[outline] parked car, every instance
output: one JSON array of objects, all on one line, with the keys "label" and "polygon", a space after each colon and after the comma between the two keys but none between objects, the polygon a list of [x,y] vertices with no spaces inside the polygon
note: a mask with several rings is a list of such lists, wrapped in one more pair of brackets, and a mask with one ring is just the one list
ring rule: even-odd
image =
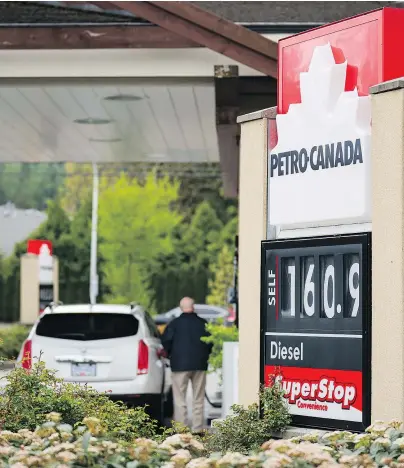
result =
[{"label": "parked car", "polygon": [[111,398],[136,406],[148,405],[151,416],[162,422],[165,397],[170,389],[165,378],[165,360],[163,356],[160,335],[154,322],[148,313],[139,305],[85,305],[52,305],[46,308],[32,328],[21,350],[18,360],[23,367],[30,368],[34,359],[40,356],[48,368],[56,370],[58,376],[69,382],[87,384],[99,392],[107,392]]},{"label": "parked car", "polygon": [[[195,304],[195,311],[199,316],[203,318],[209,322],[215,321],[219,319],[227,320],[229,316],[229,311],[221,307],[203,304]],[[154,316],[154,320],[159,330],[162,334],[166,326],[169,322],[180,315],[181,311],[180,307],[177,307],[165,313]]]}]

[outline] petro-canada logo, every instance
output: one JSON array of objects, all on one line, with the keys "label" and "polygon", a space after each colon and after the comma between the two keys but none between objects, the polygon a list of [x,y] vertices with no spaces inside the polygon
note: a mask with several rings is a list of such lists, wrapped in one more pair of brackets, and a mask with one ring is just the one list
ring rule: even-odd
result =
[{"label": "petro-canada logo", "polygon": [[371,221],[370,204],[370,158],[371,108],[369,96],[359,96],[356,88],[352,91],[345,91],[347,62],[336,64],[331,44],[315,47],[308,71],[300,73],[301,103],[291,105],[287,113],[278,115],[276,120],[277,126],[278,142],[269,155],[268,167],[269,185],[269,221],[271,225],[288,228],[367,222]]}]

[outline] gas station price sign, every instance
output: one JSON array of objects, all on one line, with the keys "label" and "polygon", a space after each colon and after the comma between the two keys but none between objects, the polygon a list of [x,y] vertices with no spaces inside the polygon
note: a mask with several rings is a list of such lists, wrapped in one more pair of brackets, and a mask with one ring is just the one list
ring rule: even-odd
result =
[{"label": "gas station price sign", "polygon": [[275,378],[283,387],[295,424],[317,427],[361,430],[370,423],[370,282],[370,233],[340,236],[274,241],[263,241],[262,246],[261,296],[261,382],[271,386]]}]

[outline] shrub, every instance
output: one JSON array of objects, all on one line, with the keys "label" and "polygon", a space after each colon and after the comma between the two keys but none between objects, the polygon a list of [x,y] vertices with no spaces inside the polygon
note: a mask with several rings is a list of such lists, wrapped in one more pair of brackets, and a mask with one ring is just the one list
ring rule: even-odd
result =
[{"label": "shrub", "polygon": [[23,343],[27,337],[29,333],[29,328],[22,325],[17,324],[9,327],[4,328],[0,329],[0,356],[7,360],[14,360],[17,358]]},{"label": "shrub", "polygon": [[6,431],[0,432],[0,466],[9,466],[20,467],[33,466],[40,467],[45,466],[66,467],[70,466],[130,468],[141,467],[183,467],[193,459],[199,460],[204,451],[204,445],[189,434],[178,434],[167,438],[161,443],[145,438],[139,438],[132,444],[105,438],[105,434],[100,420],[96,418],[87,418],[76,428],[61,422],[60,415],[55,412],[47,416],[48,420],[34,431],[22,430],[17,433]]},{"label": "shrub", "polygon": [[400,423],[393,422],[389,424],[377,423],[370,427],[366,434],[355,434],[345,431],[335,431],[321,436],[313,432],[300,439],[280,440],[271,440],[264,443],[258,450],[244,454],[238,452],[216,453],[209,453],[203,443],[187,433],[171,435],[162,441],[140,438],[130,443],[124,441],[107,438],[100,420],[96,418],[87,418],[75,428],[61,421],[59,413],[47,415],[47,421],[34,431],[22,430],[17,433],[6,431],[0,431],[0,465],[8,467],[59,467],[140,468],[153,467],[176,468],[227,468],[238,467],[273,468],[282,467],[293,468],[328,467],[382,467],[401,468],[404,463],[404,433]]},{"label": "shrub", "polygon": [[238,328],[233,325],[229,326],[225,326],[223,320],[220,320],[215,323],[211,322],[206,325],[206,329],[210,334],[210,336],[202,338],[202,341],[213,345],[209,360],[210,367],[212,371],[216,371],[222,369],[223,353],[223,342],[238,342]]},{"label": "shrub", "polygon": [[57,378],[54,371],[46,369],[43,362],[36,362],[31,370],[17,368],[10,372],[7,378],[7,383],[0,397],[0,427],[5,430],[16,431],[23,429],[33,430],[45,421],[47,413],[56,412],[60,414],[64,422],[73,426],[87,417],[98,417],[107,435],[129,440],[138,437],[152,437],[156,431],[156,423],[150,419],[143,408],[129,409],[122,404],[111,401],[106,394],[99,393],[87,387],[69,383]]},{"label": "shrub", "polygon": [[275,432],[281,432],[285,430],[291,420],[288,409],[287,403],[283,396],[284,394],[280,384],[276,383],[271,387],[263,388],[260,393],[260,398],[262,410],[262,416],[258,404],[253,404],[245,408],[240,405],[233,405],[232,409],[233,414],[227,417],[222,421],[216,421],[214,424],[214,432],[206,437],[206,444],[209,450],[214,452],[217,451],[223,453],[227,451],[233,451],[247,454],[249,451],[256,450]]},{"label": "shrub", "polygon": [[329,451],[333,458],[342,465],[359,467],[362,466],[387,466],[400,468],[404,466],[404,429],[403,424],[399,421],[394,420],[389,423],[385,423],[381,421],[377,421],[366,429],[365,433],[359,434],[346,431],[336,431],[323,434],[317,432],[313,432],[303,437],[290,439],[294,443],[310,443],[317,447],[321,447]]}]

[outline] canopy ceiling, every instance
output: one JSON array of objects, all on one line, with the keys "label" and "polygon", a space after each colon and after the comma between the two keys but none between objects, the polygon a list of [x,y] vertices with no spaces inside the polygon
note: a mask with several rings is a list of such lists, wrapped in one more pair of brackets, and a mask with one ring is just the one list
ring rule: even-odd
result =
[{"label": "canopy ceiling", "polygon": [[71,85],[26,85],[18,87],[0,87],[0,162],[20,161],[29,162],[60,161],[89,162],[144,161],[169,162],[219,162],[217,135],[215,123],[215,97],[213,80],[189,79],[185,81],[134,80],[131,85],[117,83],[109,85],[92,83]]}]

